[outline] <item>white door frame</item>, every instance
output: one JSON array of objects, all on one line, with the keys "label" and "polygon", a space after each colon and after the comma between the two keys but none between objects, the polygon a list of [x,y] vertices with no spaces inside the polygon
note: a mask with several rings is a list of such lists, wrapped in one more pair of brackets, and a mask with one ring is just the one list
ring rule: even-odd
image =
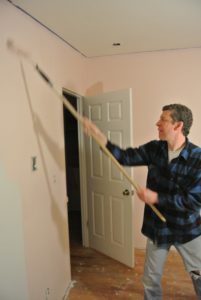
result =
[{"label": "white door frame", "polygon": [[[82,236],[82,243],[84,247],[89,247],[89,239],[88,220],[88,216],[87,193],[86,172],[86,160],[85,155],[84,138],[84,134],[82,128],[82,126],[78,120],[78,147],[79,159],[80,191],[81,215]],[[79,114],[83,115],[83,101],[82,96],[78,94],[67,89],[63,88],[62,91],[76,97],[77,99],[77,110]]]}]

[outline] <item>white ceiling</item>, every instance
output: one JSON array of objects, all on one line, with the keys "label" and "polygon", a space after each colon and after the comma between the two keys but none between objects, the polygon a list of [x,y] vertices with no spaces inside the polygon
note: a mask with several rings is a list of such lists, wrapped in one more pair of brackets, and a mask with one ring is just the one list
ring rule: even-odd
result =
[{"label": "white ceiling", "polygon": [[[53,32],[78,51],[85,56],[90,58],[100,56],[163,50],[201,47],[201,0],[31,0],[7,0],[16,5]],[[113,46],[113,43],[120,43],[120,46]]]}]

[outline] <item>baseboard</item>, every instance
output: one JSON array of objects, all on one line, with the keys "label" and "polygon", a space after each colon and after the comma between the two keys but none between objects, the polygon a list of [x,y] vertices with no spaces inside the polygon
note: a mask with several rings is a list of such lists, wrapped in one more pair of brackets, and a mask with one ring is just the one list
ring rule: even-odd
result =
[{"label": "baseboard", "polygon": [[63,295],[62,300],[67,300],[69,293],[71,289],[72,288],[73,288],[75,283],[77,282],[75,281],[71,281],[67,287],[65,291],[64,296]]}]

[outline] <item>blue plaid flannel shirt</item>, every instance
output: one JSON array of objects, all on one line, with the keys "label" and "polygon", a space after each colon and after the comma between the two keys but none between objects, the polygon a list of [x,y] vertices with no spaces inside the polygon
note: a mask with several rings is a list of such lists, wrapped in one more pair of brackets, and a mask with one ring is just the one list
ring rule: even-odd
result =
[{"label": "blue plaid flannel shirt", "polygon": [[169,163],[168,160],[168,149],[166,141],[151,141],[137,148],[128,148],[124,150],[113,144],[109,140],[107,143],[107,148],[122,165],[129,166],[148,166],[147,185],[148,188],[158,193],[158,198],[159,202],[156,206],[168,222],[162,222],[149,206],[145,205],[142,229],[142,233],[158,245],[168,245],[181,244],[192,240],[201,234],[201,219],[200,215],[201,203],[201,148],[193,144],[186,139],[186,144],[178,157],[174,159]]}]

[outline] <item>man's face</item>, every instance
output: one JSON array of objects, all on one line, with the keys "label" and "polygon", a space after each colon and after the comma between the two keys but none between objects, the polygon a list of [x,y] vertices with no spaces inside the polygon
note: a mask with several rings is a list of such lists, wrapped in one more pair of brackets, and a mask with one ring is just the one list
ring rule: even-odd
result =
[{"label": "man's face", "polygon": [[169,141],[174,137],[176,125],[177,122],[173,122],[172,118],[171,117],[171,112],[167,110],[168,111],[163,111],[158,122],[156,124],[157,128],[158,126],[159,138],[160,140]]}]

